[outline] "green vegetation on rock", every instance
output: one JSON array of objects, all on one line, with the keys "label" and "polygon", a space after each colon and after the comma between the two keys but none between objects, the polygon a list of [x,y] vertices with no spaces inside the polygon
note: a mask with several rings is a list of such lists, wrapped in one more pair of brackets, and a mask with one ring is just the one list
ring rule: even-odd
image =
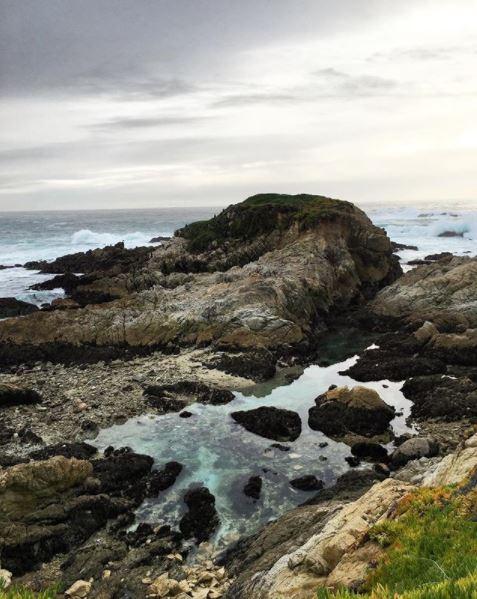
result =
[{"label": "green vegetation on rock", "polygon": [[397,518],[384,521],[370,531],[370,539],[378,543],[386,549],[385,557],[371,573],[365,587],[363,595],[346,590],[333,591],[319,588],[317,595],[318,599],[420,599],[464,599],[477,598],[477,523],[475,519],[477,512],[477,491],[472,490],[465,492],[458,488],[445,487],[433,489],[421,489],[405,497],[398,506]]},{"label": "green vegetation on rock", "polygon": [[295,195],[279,194],[270,193],[251,196],[242,203],[230,206],[225,210],[208,220],[194,222],[177,231],[176,235],[183,237],[188,240],[189,251],[198,252],[206,250],[213,244],[219,244],[228,239],[250,241],[260,235],[288,229],[294,222],[302,230],[313,228],[321,222],[360,213],[351,203],[321,196],[304,194]]},{"label": "green vegetation on rock", "polygon": [[7,589],[3,589],[0,585],[0,599],[54,599],[58,596],[56,590],[47,590],[39,592],[35,592],[25,587],[10,587]]}]

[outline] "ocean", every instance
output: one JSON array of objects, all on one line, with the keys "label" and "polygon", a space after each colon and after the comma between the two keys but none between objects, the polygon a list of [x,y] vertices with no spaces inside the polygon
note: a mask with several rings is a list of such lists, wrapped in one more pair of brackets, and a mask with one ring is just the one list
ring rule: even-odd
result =
[{"label": "ocean", "polygon": [[[123,241],[127,247],[147,245],[152,237],[172,235],[175,230],[190,222],[208,218],[221,210],[216,207],[199,207],[195,208],[170,208],[123,210],[19,212],[0,213],[0,266],[21,265],[28,261],[42,259],[51,260],[62,255],[101,247]],[[466,207],[446,209],[442,206],[361,206],[376,225],[385,228],[391,239],[397,242],[418,246],[418,251],[399,251],[404,266],[409,259],[423,258],[427,254],[446,251],[459,255],[477,255],[477,201],[474,209]],[[40,305],[64,294],[61,289],[38,292],[28,288],[34,284],[51,277],[17,266],[0,271],[0,297],[13,297]],[[439,237],[448,230],[462,235],[455,237]]]}]

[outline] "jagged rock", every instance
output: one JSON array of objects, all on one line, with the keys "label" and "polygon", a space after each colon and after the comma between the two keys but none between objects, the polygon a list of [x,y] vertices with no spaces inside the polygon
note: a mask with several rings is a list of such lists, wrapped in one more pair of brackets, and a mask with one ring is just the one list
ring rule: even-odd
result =
[{"label": "jagged rock", "polygon": [[41,403],[41,397],[39,393],[32,389],[9,383],[0,383],[0,408],[23,405],[28,405]]},{"label": "jagged rock", "polygon": [[423,457],[433,457],[437,455],[439,451],[439,445],[431,439],[418,437],[414,437],[401,444],[391,455],[391,466],[393,469],[397,469],[405,465],[409,461]]},{"label": "jagged rock", "polygon": [[83,580],[78,580],[69,588],[65,592],[66,596],[72,599],[84,599],[88,595],[91,590],[92,586],[91,582]]},{"label": "jagged rock", "polygon": [[262,487],[262,480],[260,476],[252,476],[245,485],[243,489],[244,494],[247,496],[257,500],[259,500]]},{"label": "jagged rock", "polygon": [[26,315],[31,314],[38,311],[39,309],[36,305],[25,302],[17,299],[13,297],[9,297],[5,298],[0,298],[0,318],[7,318]]},{"label": "jagged rock", "polygon": [[355,387],[350,390],[347,386],[330,390],[316,398],[316,406],[309,409],[309,426],[314,430],[319,430],[329,436],[342,437],[349,433],[353,433],[369,437],[383,433],[388,430],[389,425],[395,414],[395,410],[384,402],[376,391],[363,387]]},{"label": "jagged rock", "polygon": [[419,247],[412,245],[408,245],[392,241],[391,242],[391,243],[393,251],[410,250],[417,251]]},{"label": "jagged rock", "polygon": [[182,518],[180,522],[180,529],[185,538],[189,538],[194,537],[198,543],[208,540],[219,524],[219,518],[215,506],[215,498],[206,487],[202,487],[190,489],[184,496],[184,501],[188,507],[188,511]]},{"label": "jagged rock", "polygon": [[29,454],[29,457],[35,460],[45,460],[54,456],[61,455],[67,458],[76,458],[82,460],[87,460],[97,453],[97,448],[84,442],[75,442],[71,443],[62,443],[45,447],[39,450],[34,451]]},{"label": "jagged rock", "polygon": [[146,493],[139,483],[147,475],[151,472],[154,461],[150,456],[135,453],[131,451],[123,452],[117,450],[111,455],[103,459],[98,459],[93,462],[93,472],[95,477],[99,479],[101,492],[105,493],[121,491],[124,495],[135,497],[142,499]]},{"label": "jagged rock", "polygon": [[290,481],[290,484],[293,488],[304,491],[318,491],[324,487],[323,481],[319,480],[315,475],[304,475]]},{"label": "jagged rock", "polygon": [[153,471],[150,478],[149,487],[149,495],[156,495],[160,492],[165,490],[173,485],[183,468],[182,464],[174,461],[166,463],[163,469]]},{"label": "jagged rock", "polygon": [[289,410],[273,407],[263,406],[252,410],[232,412],[231,417],[248,431],[266,438],[278,441],[294,441],[301,435],[301,419],[297,413]]}]

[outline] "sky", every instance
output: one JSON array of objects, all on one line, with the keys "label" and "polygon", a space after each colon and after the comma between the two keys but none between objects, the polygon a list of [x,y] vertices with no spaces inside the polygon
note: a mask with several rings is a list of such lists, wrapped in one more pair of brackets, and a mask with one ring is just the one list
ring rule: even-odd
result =
[{"label": "sky", "polygon": [[477,205],[477,0],[110,0],[0,0],[0,210],[122,208],[215,205],[227,205],[259,192],[314,193],[358,202],[386,204],[466,201]]}]

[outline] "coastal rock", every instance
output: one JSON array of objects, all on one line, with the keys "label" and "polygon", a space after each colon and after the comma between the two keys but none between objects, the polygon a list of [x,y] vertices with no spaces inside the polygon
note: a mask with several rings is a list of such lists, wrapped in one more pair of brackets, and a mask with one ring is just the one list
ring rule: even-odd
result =
[{"label": "coastal rock", "polygon": [[39,506],[58,497],[65,491],[82,483],[92,474],[92,467],[89,462],[73,458],[69,459],[62,456],[57,456],[47,460],[19,464],[0,472],[0,520],[16,520],[33,511]]},{"label": "coastal rock", "polygon": [[0,409],[13,406],[28,405],[41,403],[41,397],[39,393],[32,389],[9,383],[0,383]]},{"label": "coastal rock", "polygon": [[0,298],[0,318],[7,318],[26,315],[31,314],[38,311],[39,309],[36,305],[25,302],[17,299],[13,297],[9,297],[5,298]]},{"label": "coastal rock", "polygon": [[105,493],[118,492],[125,496],[138,498],[139,502],[144,497],[145,491],[139,483],[150,473],[154,462],[153,458],[149,456],[129,451],[116,450],[113,454],[105,458],[93,461],[93,472],[95,477],[99,479],[101,492]]},{"label": "coastal rock", "polygon": [[183,468],[182,464],[172,461],[165,464],[164,468],[160,470],[156,470],[152,472],[149,483],[149,495],[155,496],[173,485]]},{"label": "coastal rock", "polygon": [[[96,280],[87,289],[122,296],[116,300],[75,310],[42,311],[13,321],[0,322],[0,362],[10,364],[45,358],[55,361],[105,359],[132,352],[145,352],[160,348],[172,350],[179,346],[210,346],[221,351],[246,353],[267,350],[275,354],[302,351],[315,342],[317,332],[326,328],[326,316],[334,306],[344,307],[364,301],[398,276],[401,271],[385,232],[372,224],[363,212],[349,203],[318,196],[288,196],[266,194],[250,198],[241,204],[231,206],[209,221],[192,224],[177,232],[175,237],[159,247],[128,250],[121,245],[60,258],[51,263],[31,263],[27,266],[55,273],[107,273],[105,285]],[[186,275],[187,280],[171,287],[166,283],[169,276]],[[265,376],[272,372],[271,362],[267,360]],[[237,365],[229,360],[228,369]]]},{"label": "coastal rock", "polygon": [[219,524],[219,518],[215,506],[215,498],[206,487],[192,488],[184,495],[184,501],[188,507],[188,511],[182,518],[179,525],[181,531],[186,539],[194,537],[198,543],[208,540]]},{"label": "coastal rock", "polygon": [[319,480],[315,475],[305,475],[298,478],[296,478],[290,481],[290,484],[293,488],[304,491],[318,491],[324,487],[323,481]]},{"label": "coastal rock", "polygon": [[243,488],[243,493],[247,496],[257,500],[259,500],[262,487],[262,480],[260,476],[251,476]]},{"label": "coastal rock", "polygon": [[277,441],[283,442],[296,440],[301,435],[301,419],[297,413],[289,410],[273,407],[263,406],[252,410],[232,412],[231,417],[248,431],[263,437]]},{"label": "coastal rock", "polygon": [[315,399],[316,406],[309,409],[309,426],[314,430],[318,430],[329,436],[340,438],[349,433],[353,433],[369,437],[386,432],[392,419],[395,415],[395,410],[384,402],[376,391],[363,387],[355,387],[351,389],[347,387],[341,387],[327,391]]},{"label": "coastal rock", "polygon": [[435,375],[426,377],[414,377],[405,382],[402,388],[403,395],[414,403],[411,408],[412,416],[420,419],[429,418],[439,418],[450,421],[468,417],[477,417],[477,380],[473,380],[467,376],[454,377]]},{"label": "coastal rock", "polygon": [[388,453],[385,447],[378,443],[364,441],[360,441],[355,443],[351,447],[351,453],[356,457],[370,461],[377,462],[382,462],[386,463],[389,459]]},{"label": "coastal rock", "polygon": [[468,328],[477,327],[477,306],[475,300],[477,293],[477,258],[461,257],[455,257],[448,261],[440,261],[434,262],[430,265],[417,268],[406,273],[391,285],[380,291],[370,305],[370,309],[378,315],[405,317],[414,320],[419,319],[436,322],[447,313],[459,314],[459,318]]},{"label": "coastal rock", "polygon": [[432,440],[427,438],[416,437],[408,440],[401,444],[391,455],[391,467],[395,470],[407,464],[409,461],[423,457],[433,457],[437,455],[439,451],[439,447],[437,443]]},{"label": "coastal rock", "polygon": [[46,460],[51,457],[60,455],[69,458],[75,458],[81,460],[88,460],[97,453],[97,448],[84,442],[75,442],[71,443],[62,443],[45,447],[39,450],[34,451],[29,454],[29,457],[35,460]]}]

